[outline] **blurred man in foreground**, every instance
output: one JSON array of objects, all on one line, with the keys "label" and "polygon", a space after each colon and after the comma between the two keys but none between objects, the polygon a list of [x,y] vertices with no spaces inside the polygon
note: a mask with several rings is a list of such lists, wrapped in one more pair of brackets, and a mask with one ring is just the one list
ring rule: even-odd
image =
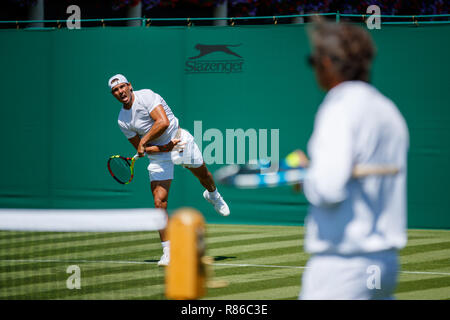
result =
[{"label": "blurred man in foreground", "polygon": [[[407,243],[406,224],[406,178],[409,137],[405,121],[393,102],[384,96],[369,83],[370,70],[375,49],[369,33],[362,28],[353,25],[316,22],[309,33],[313,53],[307,58],[315,72],[318,84],[328,92],[317,112],[313,132],[308,144],[309,170],[303,186],[305,195],[311,205],[306,220],[305,250],[312,254],[302,279],[301,299],[391,299],[396,286],[398,269],[398,250],[403,248]],[[394,166],[399,169],[397,174],[371,174],[358,178],[354,176],[354,168],[360,166]]]}]

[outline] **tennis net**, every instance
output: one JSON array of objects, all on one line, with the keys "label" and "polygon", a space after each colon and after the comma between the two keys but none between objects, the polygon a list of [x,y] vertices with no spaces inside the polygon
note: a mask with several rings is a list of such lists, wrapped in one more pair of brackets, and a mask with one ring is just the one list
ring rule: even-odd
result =
[{"label": "tennis net", "polygon": [[166,216],[163,210],[153,209],[98,210],[54,210],[0,209],[0,299],[132,299],[141,298],[157,300],[164,298],[164,268],[158,267],[157,263],[162,253],[158,232],[150,232],[162,229],[167,225]]}]

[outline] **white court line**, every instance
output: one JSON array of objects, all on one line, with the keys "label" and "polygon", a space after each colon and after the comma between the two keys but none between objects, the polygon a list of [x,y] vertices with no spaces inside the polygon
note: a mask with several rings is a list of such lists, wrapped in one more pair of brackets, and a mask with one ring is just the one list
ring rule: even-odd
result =
[{"label": "white court line", "polygon": [[450,276],[450,273],[446,273],[432,272],[424,272],[408,271],[400,271],[400,273],[411,274],[420,274],[437,275],[441,275]]},{"label": "white court line", "polygon": [[128,261],[106,260],[73,260],[67,259],[69,260],[61,259],[6,259],[4,260],[0,260],[0,264],[1,262],[24,263],[95,263],[118,264],[152,264],[157,262],[143,261]]},{"label": "white court line", "polygon": [[[0,262],[17,263],[95,263],[118,264],[155,264],[158,262],[146,261],[132,261],[110,260],[72,260],[50,259],[9,259],[1,260],[0,258]],[[309,267],[301,266],[289,266],[271,265],[249,264],[218,263],[213,263],[214,266],[246,267],[276,268],[299,269],[306,269]],[[410,274],[435,275],[450,276],[450,273],[438,272],[431,272],[409,271],[399,271],[399,273]]]},{"label": "white court line", "polygon": [[279,268],[298,269],[306,269],[309,267],[301,266],[286,266],[272,265],[268,265],[248,264],[241,264],[223,263],[213,263],[214,266],[227,266],[246,267],[252,267],[271,268]]}]

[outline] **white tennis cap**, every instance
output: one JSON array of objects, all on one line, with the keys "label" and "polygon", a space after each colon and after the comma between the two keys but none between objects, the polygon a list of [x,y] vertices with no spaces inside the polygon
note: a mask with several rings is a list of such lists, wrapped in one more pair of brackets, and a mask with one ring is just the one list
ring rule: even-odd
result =
[{"label": "white tennis cap", "polygon": [[112,90],[113,87],[119,84],[125,83],[129,83],[125,76],[124,76],[121,74],[116,74],[109,79],[108,84],[111,90]]}]

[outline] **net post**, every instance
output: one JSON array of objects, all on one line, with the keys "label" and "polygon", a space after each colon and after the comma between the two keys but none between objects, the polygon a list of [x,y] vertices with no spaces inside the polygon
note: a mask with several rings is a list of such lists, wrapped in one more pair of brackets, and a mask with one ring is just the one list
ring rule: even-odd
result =
[{"label": "net post", "polygon": [[170,242],[170,262],[166,269],[166,275],[165,279],[166,287],[166,295],[168,299],[181,300],[188,300],[197,299],[205,295],[206,291],[206,266],[203,259],[205,252],[205,224],[203,216],[200,212],[192,208],[181,208],[174,213],[169,222],[168,229],[168,235]]}]

